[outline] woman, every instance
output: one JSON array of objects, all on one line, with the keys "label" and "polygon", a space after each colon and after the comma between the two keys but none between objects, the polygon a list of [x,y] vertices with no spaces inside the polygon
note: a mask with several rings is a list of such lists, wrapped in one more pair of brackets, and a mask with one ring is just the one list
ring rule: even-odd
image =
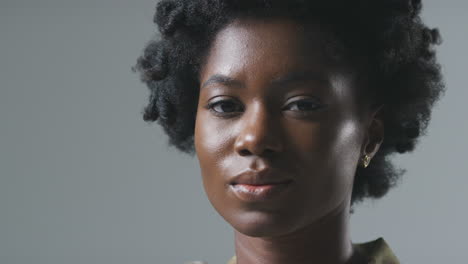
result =
[{"label": "woman", "polygon": [[235,256],[228,262],[238,264],[275,263],[399,263],[382,237],[367,243],[353,244],[350,237],[349,218],[353,205],[365,198],[379,198],[386,194],[402,173],[394,168],[388,158],[391,154],[412,151],[419,137],[426,131],[432,107],[444,88],[433,46],[439,42],[439,31],[425,27],[420,18],[421,2],[416,0],[303,1],[253,0],[165,0],[158,3],[155,19],[162,36],[148,44],[136,67],[151,92],[149,103],[144,112],[144,120],[151,122],[157,120],[168,135],[172,145],[187,153],[195,153],[199,162],[205,191],[214,208],[235,230]]}]

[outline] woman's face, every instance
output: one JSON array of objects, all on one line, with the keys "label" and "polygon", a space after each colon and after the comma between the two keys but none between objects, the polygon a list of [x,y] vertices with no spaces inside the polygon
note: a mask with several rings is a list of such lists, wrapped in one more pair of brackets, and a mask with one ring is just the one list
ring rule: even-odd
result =
[{"label": "woman's face", "polygon": [[219,214],[239,232],[252,236],[270,236],[283,235],[303,228],[349,202],[355,171],[362,153],[366,127],[356,95],[355,74],[350,70],[340,70],[327,61],[323,47],[324,33],[319,31],[317,26],[309,25],[305,35],[304,28],[292,21],[281,19],[261,20],[244,19],[234,21],[217,34],[200,72],[200,90],[195,129],[195,147],[201,170],[205,190],[210,201]]}]

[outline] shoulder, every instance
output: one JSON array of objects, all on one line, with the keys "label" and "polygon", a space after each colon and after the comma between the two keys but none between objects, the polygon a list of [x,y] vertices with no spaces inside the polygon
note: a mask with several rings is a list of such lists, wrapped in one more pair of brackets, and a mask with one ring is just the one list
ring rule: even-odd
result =
[{"label": "shoulder", "polygon": [[[359,253],[367,259],[367,264],[401,264],[389,246],[384,239],[381,237],[372,241],[361,243],[353,243],[353,248]],[[226,264],[236,264],[236,256],[233,256]],[[189,262],[184,264],[206,264],[205,262],[195,261],[193,262]]]},{"label": "shoulder", "polygon": [[354,250],[358,251],[359,253],[367,258],[369,264],[399,264],[399,261],[389,246],[384,239],[381,237],[372,241],[361,243],[353,243]]}]

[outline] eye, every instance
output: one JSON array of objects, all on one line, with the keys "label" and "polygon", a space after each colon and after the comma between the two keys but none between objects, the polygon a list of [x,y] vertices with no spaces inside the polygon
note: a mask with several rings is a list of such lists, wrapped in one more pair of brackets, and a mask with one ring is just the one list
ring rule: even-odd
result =
[{"label": "eye", "polygon": [[310,99],[306,99],[308,100],[298,100],[291,103],[286,106],[285,109],[292,111],[299,112],[310,112],[318,110],[324,106],[316,100]]},{"label": "eye", "polygon": [[221,116],[233,115],[233,113],[243,112],[243,107],[238,103],[232,100],[218,100],[218,101],[210,103],[205,107],[215,114]]}]

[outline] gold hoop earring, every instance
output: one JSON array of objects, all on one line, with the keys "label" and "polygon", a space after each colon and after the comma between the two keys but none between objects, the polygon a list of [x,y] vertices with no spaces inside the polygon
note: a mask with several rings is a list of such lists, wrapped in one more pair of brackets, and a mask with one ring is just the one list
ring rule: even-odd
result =
[{"label": "gold hoop earring", "polygon": [[362,159],[362,166],[365,168],[367,168],[369,165],[371,158],[369,155],[365,154],[363,158]]}]

